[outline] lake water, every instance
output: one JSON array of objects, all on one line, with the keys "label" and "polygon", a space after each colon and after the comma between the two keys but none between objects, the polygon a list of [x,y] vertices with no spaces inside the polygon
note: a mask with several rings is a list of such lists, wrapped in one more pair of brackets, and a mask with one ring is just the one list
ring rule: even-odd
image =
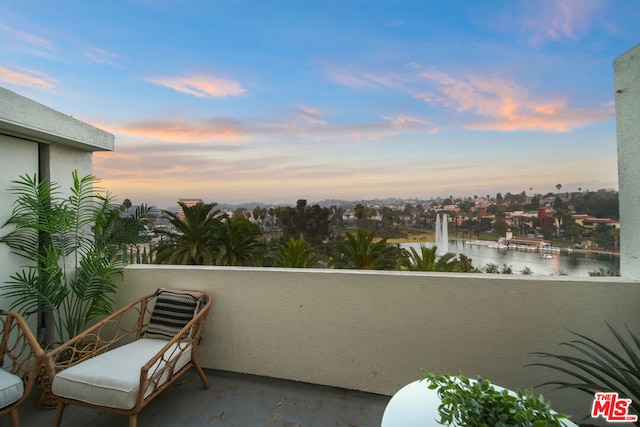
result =
[{"label": "lake water", "polygon": [[[472,259],[473,266],[478,268],[483,267],[490,263],[496,264],[500,270],[505,264],[511,267],[514,274],[519,274],[526,266],[536,275],[552,275],[589,276],[589,273],[602,268],[606,271],[611,269],[619,275],[620,257],[616,255],[570,252],[552,252],[550,258],[544,258],[545,252],[507,249],[499,249],[483,246],[469,244],[462,240],[449,240],[449,252],[457,254],[461,253]],[[404,243],[399,246],[407,248],[412,247],[417,248],[421,245],[428,247],[434,246],[435,242],[425,242],[421,243]]]}]

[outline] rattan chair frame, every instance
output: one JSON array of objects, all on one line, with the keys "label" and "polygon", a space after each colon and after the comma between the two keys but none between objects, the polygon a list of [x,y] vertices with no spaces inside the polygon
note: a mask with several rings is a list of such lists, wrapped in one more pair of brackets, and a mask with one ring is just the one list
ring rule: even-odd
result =
[{"label": "rattan chair frame", "polygon": [[[205,389],[209,389],[209,383],[197,357],[197,351],[208,312],[212,304],[212,299],[209,294],[203,293],[204,301],[195,317],[141,368],[138,396],[135,406],[130,409],[123,409],[96,405],[56,395],[58,403],[54,426],[59,427],[65,407],[70,404],[94,408],[94,409],[129,416],[129,427],[137,427],[137,413],[190,368],[195,368],[203,383]],[[156,293],[144,296],[129,304],[55,349],[45,354],[45,361],[48,375],[52,380],[58,372],[112,349],[141,338],[149,322]],[[174,364],[186,350],[191,352],[190,360],[181,369],[174,371]]]},{"label": "rattan chair frame", "polygon": [[2,335],[0,343],[0,360],[7,361],[7,371],[22,378],[24,386],[23,396],[15,402],[1,409],[0,416],[9,413],[12,427],[20,427],[19,407],[30,394],[34,387],[45,353],[39,344],[23,318],[20,314],[8,311],[0,310],[0,324],[2,328]]}]

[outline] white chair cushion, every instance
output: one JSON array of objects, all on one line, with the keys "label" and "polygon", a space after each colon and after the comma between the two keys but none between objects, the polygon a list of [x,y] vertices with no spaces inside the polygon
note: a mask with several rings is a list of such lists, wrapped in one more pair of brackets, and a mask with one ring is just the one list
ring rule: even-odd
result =
[{"label": "white chair cushion", "polygon": [[19,400],[24,395],[24,385],[21,378],[2,369],[0,369],[0,408],[3,408]]},{"label": "white chair cushion", "polygon": [[[167,344],[167,340],[157,339],[140,339],[131,343],[86,360],[57,374],[52,383],[52,391],[56,395],[77,400],[96,405],[122,409],[131,409],[135,406],[140,385],[140,373],[143,366]],[[177,345],[189,347],[182,354],[176,363],[174,370],[178,371],[190,361],[191,355],[190,343],[180,342],[171,347],[165,354],[170,355]],[[154,390],[150,389],[145,392],[145,397]],[[165,382],[168,374],[163,377],[160,383]],[[155,367],[152,367],[148,375],[152,375]]]}]

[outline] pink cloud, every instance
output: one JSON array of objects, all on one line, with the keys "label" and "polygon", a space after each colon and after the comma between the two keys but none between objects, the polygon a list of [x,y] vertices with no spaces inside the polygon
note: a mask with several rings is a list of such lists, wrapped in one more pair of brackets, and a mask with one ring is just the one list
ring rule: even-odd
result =
[{"label": "pink cloud", "polygon": [[54,88],[55,80],[46,74],[37,70],[25,69],[13,70],[0,66],[0,80],[7,83],[25,87],[29,87],[41,89],[50,89]]},{"label": "pink cloud", "polygon": [[194,74],[196,75],[182,76],[160,77],[148,79],[151,83],[172,89],[182,93],[188,94],[199,98],[210,97],[217,97],[240,96],[245,95],[247,91],[235,80],[211,76]]},{"label": "pink cloud", "polygon": [[463,126],[468,129],[482,130],[566,132],[612,117],[614,112],[610,105],[592,109],[570,107],[564,97],[558,96],[541,97],[531,94],[524,88],[511,81],[497,78],[486,78],[474,76],[467,78],[456,78],[439,71],[432,70],[420,74],[423,78],[435,83],[437,87],[435,91],[419,93],[415,97],[433,105],[442,105],[456,111],[472,114],[482,119],[468,122]]},{"label": "pink cloud", "polygon": [[329,79],[343,86],[358,88],[396,87],[397,87],[405,80],[393,73],[374,73],[369,71],[361,70],[357,65],[346,65],[324,64]]},{"label": "pink cloud", "polygon": [[115,132],[132,136],[150,138],[165,141],[180,142],[184,143],[191,142],[224,141],[238,142],[244,140],[246,133],[232,123],[227,123],[222,120],[212,120],[208,122],[199,122],[162,120],[164,121],[150,121],[134,123],[114,130]]},{"label": "pink cloud", "polygon": [[392,129],[397,129],[423,128],[426,127],[431,126],[431,123],[415,117],[409,116],[397,116],[393,117],[384,117],[384,119],[388,121]]},{"label": "pink cloud", "polygon": [[325,114],[321,110],[313,107],[308,106],[304,106],[293,111],[293,114],[297,117],[308,123],[316,125],[326,124],[326,121],[321,117]]},{"label": "pink cloud", "polygon": [[546,0],[532,3],[530,8],[524,11],[525,16],[521,21],[522,29],[531,34],[531,44],[538,45],[545,42],[566,38],[577,40],[580,34],[587,31],[603,6],[599,0]]}]

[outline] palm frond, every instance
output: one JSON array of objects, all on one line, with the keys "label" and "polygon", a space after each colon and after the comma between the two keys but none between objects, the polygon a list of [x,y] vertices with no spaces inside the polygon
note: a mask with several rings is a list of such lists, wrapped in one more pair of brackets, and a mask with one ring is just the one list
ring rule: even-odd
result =
[{"label": "palm frond", "polygon": [[614,349],[584,335],[572,332],[578,339],[560,344],[573,350],[573,354],[566,354],[546,352],[538,352],[532,353],[541,357],[552,359],[559,363],[548,362],[533,363],[529,365],[545,367],[564,374],[574,379],[549,381],[540,385],[554,385],[560,388],[574,388],[592,394],[599,391],[610,392],[616,392],[621,396],[632,400],[630,408],[640,415],[640,339],[627,327],[627,331],[635,347],[612,326],[607,323],[609,329],[619,345],[621,349]]},{"label": "palm frond", "polygon": [[[26,316],[40,312],[52,312],[58,340],[74,336],[84,328],[86,322],[96,316],[110,313],[113,301],[111,297],[116,288],[112,276],[122,271],[124,258],[118,255],[127,244],[138,242],[146,220],[138,216],[130,218],[119,218],[110,204],[110,196],[97,193],[95,185],[97,180],[92,174],[80,178],[75,171],[72,175],[73,183],[68,198],[61,195],[58,184],[47,181],[38,182],[35,176],[24,175],[15,180],[9,191],[17,197],[11,216],[4,226],[14,227],[11,231],[0,238],[0,242],[7,244],[11,251],[29,260],[29,266],[13,275],[10,282],[0,290],[1,294],[13,302],[12,308]],[[152,209],[145,205],[136,212],[143,217]]]}]

